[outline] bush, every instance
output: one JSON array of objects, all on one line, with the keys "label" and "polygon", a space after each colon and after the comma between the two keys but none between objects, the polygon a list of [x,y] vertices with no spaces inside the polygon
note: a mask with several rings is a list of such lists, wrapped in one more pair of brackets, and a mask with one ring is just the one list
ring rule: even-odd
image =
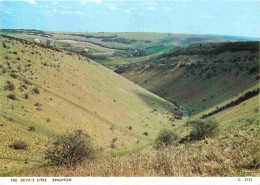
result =
[{"label": "bush", "polygon": [[113,149],[116,147],[115,143],[117,140],[117,138],[115,136],[112,140],[110,145],[108,146]]},{"label": "bush", "polygon": [[159,147],[164,145],[167,146],[175,144],[177,144],[178,140],[178,136],[172,131],[164,129],[164,130],[161,131],[158,135],[155,141],[156,146]]},{"label": "bush", "polygon": [[37,102],[38,103],[33,104],[36,106],[42,106],[42,104],[41,104]]},{"label": "bush", "polygon": [[11,76],[11,77],[15,79],[17,79],[19,77],[15,74],[13,73],[9,75]]},{"label": "bush", "polygon": [[28,93],[25,93],[24,95],[24,99],[28,99],[29,97]]},{"label": "bush", "polygon": [[4,90],[6,90],[13,91],[15,88],[15,86],[12,82],[8,81],[7,80],[5,87],[4,85]]},{"label": "bush", "polygon": [[10,147],[15,149],[18,150],[24,150],[29,146],[23,141],[18,141],[14,142],[11,146],[10,144]]},{"label": "bush", "polygon": [[26,79],[24,79],[24,83],[28,85],[32,85],[32,83]]},{"label": "bush", "polygon": [[40,93],[39,89],[35,87],[35,88],[32,89],[32,90],[35,94],[39,94]]},{"label": "bush", "polygon": [[7,99],[8,98],[12,100],[17,100],[16,96],[14,94],[11,94],[7,95]]},{"label": "bush", "polygon": [[207,137],[212,137],[216,134],[218,133],[219,129],[219,123],[214,120],[210,119],[207,119],[203,120],[196,120],[187,122],[186,124],[192,127],[192,130],[190,134],[189,135],[190,140],[201,140]]},{"label": "bush", "polygon": [[86,159],[94,159],[96,152],[90,142],[90,137],[86,134],[83,133],[82,130],[77,130],[70,133],[65,134],[58,138],[57,139],[53,144],[46,152],[45,159],[47,159],[50,166],[51,165],[61,166],[65,165],[67,166],[72,165],[76,165],[77,163],[81,163]]},{"label": "bush", "polygon": [[28,128],[28,131],[35,131],[35,127],[31,126]]}]

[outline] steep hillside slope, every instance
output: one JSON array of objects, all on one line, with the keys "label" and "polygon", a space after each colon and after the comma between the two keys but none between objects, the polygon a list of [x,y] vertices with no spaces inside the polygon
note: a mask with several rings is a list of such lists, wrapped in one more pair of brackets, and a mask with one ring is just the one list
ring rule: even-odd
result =
[{"label": "steep hillside slope", "polygon": [[[171,126],[171,119],[176,114],[180,114],[178,107],[153,94],[97,63],[83,56],[53,48],[43,46],[25,41],[4,36],[0,36],[0,153],[0,172],[6,172],[24,167],[30,167],[37,163],[41,163],[42,154],[50,140],[60,134],[73,129],[81,129],[89,134],[96,146],[101,147],[105,150],[112,150],[111,145],[112,140],[116,140],[114,151],[117,152],[146,147],[162,128]],[[25,150],[16,150],[10,146],[17,141],[24,141],[29,147]]]},{"label": "steep hillside slope", "polygon": [[[160,150],[150,150],[143,153],[137,153],[127,156],[112,156],[108,159],[104,158],[86,163],[70,169],[66,168],[40,168],[33,170],[28,170],[21,173],[14,173],[13,176],[90,176],[168,176],[172,177],[181,176],[193,176],[197,177],[208,176],[254,176],[258,177],[260,173],[260,156],[259,152],[260,148],[260,138],[259,133],[260,129],[259,104],[259,96],[255,96],[238,105],[222,111],[214,116],[216,120],[220,122],[220,131],[215,137],[203,139],[203,140],[171,147]],[[187,131],[187,127],[179,127],[177,132],[180,136]]]},{"label": "steep hillside slope", "polygon": [[234,42],[232,43],[219,43],[197,44],[191,45],[186,48],[178,48],[147,61],[123,66],[116,71],[130,80],[152,92],[173,102],[181,102],[186,108],[190,115],[201,113],[206,110],[220,106],[231,98],[235,97],[251,88],[252,89],[259,87],[259,42]]}]

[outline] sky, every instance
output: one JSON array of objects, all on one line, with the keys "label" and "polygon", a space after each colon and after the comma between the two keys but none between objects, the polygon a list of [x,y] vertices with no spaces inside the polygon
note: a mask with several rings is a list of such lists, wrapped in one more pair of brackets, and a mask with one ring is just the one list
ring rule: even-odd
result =
[{"label": "sky", "polygon": [[169,1],[157,0],[148,0],[138,1],[132,0],[124,1],[115,0],[111,1],[99,0],[49,1],[25,0],[21,1],[5,0],[0,0],[0,29],[34,29],[50,31],[92,32],[155,32],[176,33],[199,34],[206,34],[229,35],[253,37],[260,37],[260,13],[258,0],[238,0],[234,1],[228,0],[173,0]]}]

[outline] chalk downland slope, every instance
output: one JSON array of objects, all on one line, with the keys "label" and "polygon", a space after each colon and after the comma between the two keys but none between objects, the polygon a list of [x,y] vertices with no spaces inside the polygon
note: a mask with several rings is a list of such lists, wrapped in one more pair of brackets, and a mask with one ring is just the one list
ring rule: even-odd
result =
[{"label": "chalk downland slope", "polygon": [[216,109],[216,106],[220,106],[231,99],[236,97],[250,89],[255,89],[259,87],[259,42],[230,42],[228,43],[219,43],[197,44],[191,45],[186,48],[178,48],[154,58],[143,62],[123,66],[115,71],[150,91],[160,96],[173,102],[175,101],[180,102],[186,107],[191,116],[206,111],[210,111],[207,109]]},{"label": "chalk downland slope", "polygon": [[[131,149],[142,148],[150,144],[160,130],[171,126],[171,119],[175,114],[179,114],[179,109],[174,105],[138,86],[130,81],[97,63],[83,56],[54,48],[46,47],[26,41],[4,36],[0,36],[0,151],[0,173],[12,171],[42,163],[43,152],[52,139],[69,130],[76,129],[81,129],[89,134],[95,146],[108,151],[112,150],[115,152],[126,152]],[[23,141],[28,147],[24,150],[18,150],[11,146],[17,141]],[[114,139],[115,147],[110,146]]]},{"label": "chalk downland slope", "polygon": [[[150,150],[143,153],[135,153],[131,155],[123,156],[111,156],[108,158],[101,158],[94,161],[89,161],[86,163],[70,169],[64,167],[58,168],[40,168],[33,170],[23,171],[25,172],[11,175],[16,176],[74,176],[160,176],[181,177],[185,176],[189,177],[194,176],[196,177],[211,176],[260,176],[259,164],[260,158],[259,152],[260,148],[260,138],[259,133],[260,129],[259,106],[259,96],[255,96],[236,106],[232,107],[214,115],[215,119],[220,122],[220,131],[214,138],[207,138],[200,141],[192,142],[159,150]],[[182,133],[187,132],[187,128],[181,127],[177,132],[180,137]]]}]

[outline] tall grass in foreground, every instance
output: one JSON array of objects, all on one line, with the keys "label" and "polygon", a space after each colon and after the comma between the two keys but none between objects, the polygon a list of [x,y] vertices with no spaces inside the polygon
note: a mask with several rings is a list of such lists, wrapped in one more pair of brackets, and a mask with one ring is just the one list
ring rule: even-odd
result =
[{"label": "tall grass in foreground", "polygon": [[43,168],[36,171],[29,171],[18,175],[27,176],[187,176],[227,176],[250,175],[259,175],[259,163],[260,159],[259,154],[260,148],[259,142],[250,137],[248,138],[241,138],[238,140],[228,141],[208,139],[191,144],[191,143],[155,150],[147,151],[141,154],[134,154],[127,156],[113,156],[107,157],[101,156],[93,161],[87,161],[83,164],[68,168],[63,167],[49,168]]}]

